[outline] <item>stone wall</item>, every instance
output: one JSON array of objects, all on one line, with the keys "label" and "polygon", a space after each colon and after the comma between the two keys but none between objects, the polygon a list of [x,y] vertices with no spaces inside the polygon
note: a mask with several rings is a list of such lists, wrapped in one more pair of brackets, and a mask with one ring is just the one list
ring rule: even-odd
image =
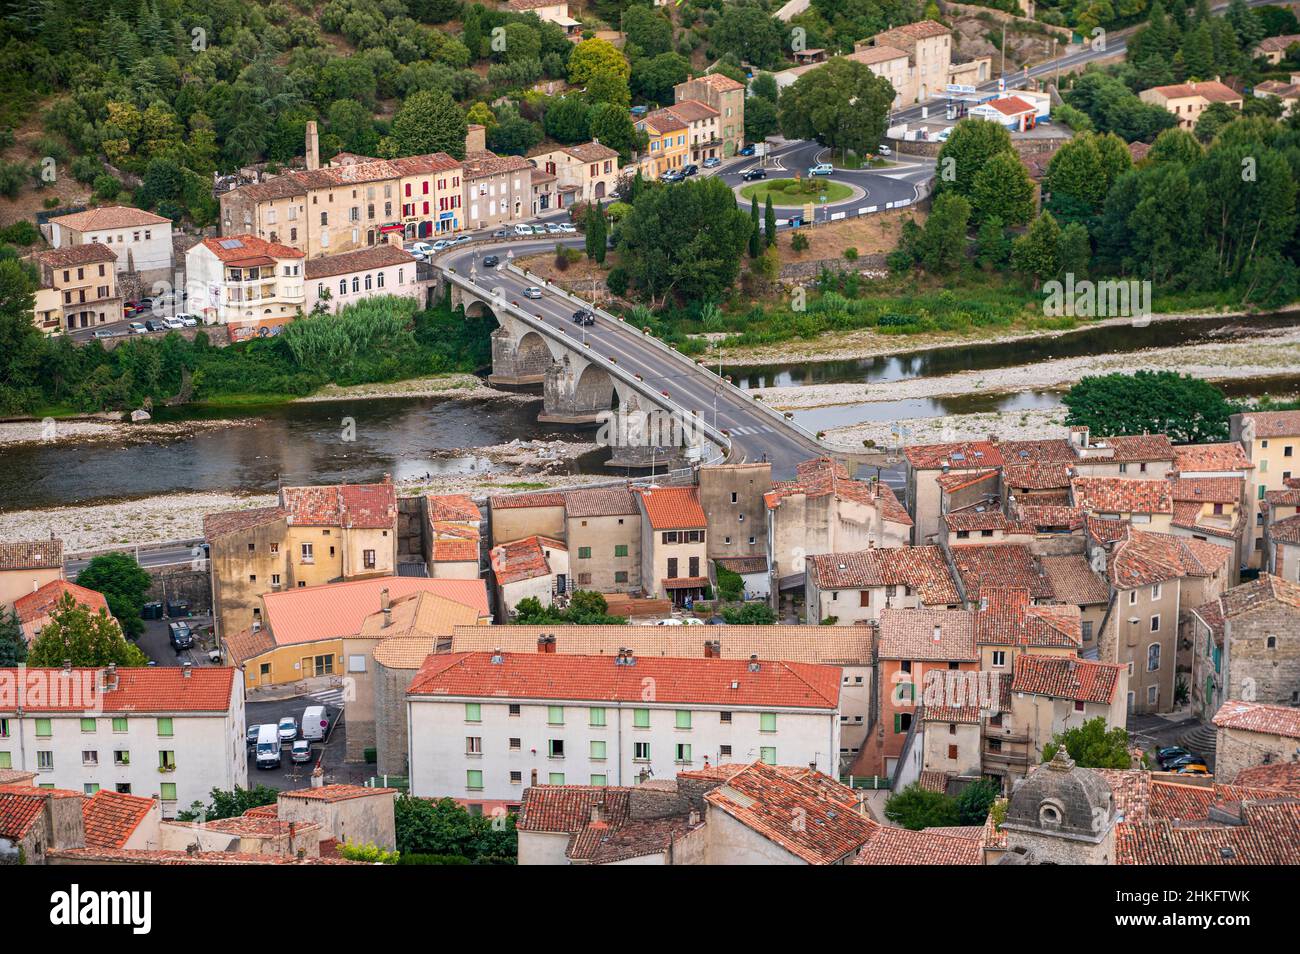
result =
[{"label": "stone wall", "polygon": [[398,562],[417,562],[425,559],[424,518],[423,498],[416,496],[398,498],[397,536],[398,540],[397,554]]},{"label": "stone wall", "polygon": [[816,280],[820,275],[823,268],[837,272],[855,272],[869,278],[883,277],[888,271],[884,254],[859,255],[856,260],[850,261],[844,258],[822,259],[803,262],[794,262],[782,265],[779,278],[782,283],[804,283]]},{"label": "stone wall", "polygon": [[190,611],[195,615],[208,615],[212,608],[212,598],[210,578],[207,569],[195,570],[188,564],[162,567],[144,567],[153,578],[153,583],[145,597],[145,601],[182,602],[188,603]]},{"label": "stone wall", "polygon": [[407,773],[408,764],[407,714],[405,693],[417,671],[413,669],[388,668],[376,662],[374,680],[374,700],[376,773],[403,776]]},{"label": "stone wall", "polygon": [[[1300,691],[1300,641],[1294,637],[1300,630],[1300,611],[1277,602],[1261,605],[1252,612],[1229,620],[1226,628],[1228,670],[1225,698],[1236,699],[1248,698],[1261,704],[1292,705],[1292,693]],[[1274,637],[1274,647],[1268,648],[1269,637]]]}]

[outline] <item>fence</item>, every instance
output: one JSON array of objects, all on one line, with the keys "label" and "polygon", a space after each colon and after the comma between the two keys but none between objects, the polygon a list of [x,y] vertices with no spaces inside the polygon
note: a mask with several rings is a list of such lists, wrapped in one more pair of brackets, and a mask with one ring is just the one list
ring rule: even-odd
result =
[{"label": "fence", "polygon": [[890,777],[878,776],[857,776],[850,775],[841,777],[840,781],[851,788],[859,790],[887,790],[891,788],[892,781]]}]

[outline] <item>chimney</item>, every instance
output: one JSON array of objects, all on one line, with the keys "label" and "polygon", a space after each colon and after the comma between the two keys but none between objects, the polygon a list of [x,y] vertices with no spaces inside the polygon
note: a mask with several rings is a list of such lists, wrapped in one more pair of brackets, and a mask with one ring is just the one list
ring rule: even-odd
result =
[{"label": "chimney", "polygon": [[317,124],[314,120],[306,122],[305,147],[306,170],[316,170],[320,168],[319,155],[319,140]]},{"label": "chimney", "polygon": [[392,625],[392,612],[390,607],[384,607],[381,611],[383,615],[383,627],[386,628]]},{"label": "chimney", "polygon": [[323,769],[318,762],[311,775],[310,786],[315,789],[324,787]]},{"label": "chimney", "polygon": [[761,667],[756,654],[751,654],[748,665],[748,670],[755,673],[760,671]]},{"label": "chimney", "polygon": [[942,638],[941,631],[941,627],[939,624],[935,624],[933,628],[933,634],[932,638],[935,643],[941,642]]},{"label": "chimney", "polygon": [[705,658],[720,658],[721,654],[720,649],[720,640],[706,640],[704,644],[704,654]]},{"label": "chimney", "polygon": [[553,634],[543,634],[538,636],[537,649],[538,653],[543,654],[554,654],[556,650],[556,636]]},{"label": "chimney", "polygon": [[607,821],[604,798],[602,798],[593,803],[590,814],[590,820],[592,824],[599,824]]},{"label": "chimney", "polygon": [[72,669],[72,664],[71,659],[64,659],[63,664],[63,668],[66,673],[70,673]]},{"label": "chimney", "polygon": [[187,679],[191,678],[192,664],[188,661],[182,663],[182,670],[183,678]]},{"label": "chimney", "polygon": [[105,690],[112,691],[116,690],[118,686],[118,681],[117,668],[115,663],[110,663],[104,672],[104,683],[103,687]]},{"label": "chimney", "polygon": [[388,611],[391,607],[390,591],[386,586],[380,590],[380,598],[381,610]]}]

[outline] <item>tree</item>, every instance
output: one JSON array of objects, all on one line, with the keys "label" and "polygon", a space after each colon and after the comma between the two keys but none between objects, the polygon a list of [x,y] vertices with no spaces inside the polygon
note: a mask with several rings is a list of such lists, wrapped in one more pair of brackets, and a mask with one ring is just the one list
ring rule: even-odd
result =
[{"label": "tree", "polygon": [[568,66],[570,83],[577,87],[587,87],[596,76],[615,77],[627,82],[630,77],[630,66],[621,52],[608,41],[600,38],[591,38],[577,43],[569,57]]},{"label": "tree", "polygon": [[590,78],[586,85],[584,95],[590,105],[610,104],[626,110],[630,103],[631,95],[628,81],[622,77],[612,73],[597,73]]},{"label": "tree", "polygon": [[22,664],[26,661],[28,654],[28,646],[16,615],[13,611],[0,608],[0,667],[10,667]]},{"label": "tree", "polygon": [[[758,98],[767,100],[775,107],[779,98],[779,88],[774,75],[769,72],[760,72],[755,76],[750,85],[750,99]],[[747,100],[746,111],[750,108],[750,104]]]},{"label": "tree", "polygon": [[885,806],[885,815],[889,820],[906,829],[917,831],[930,827],[952,827],[960,824],[960,817],[955,799],[943,793],[931,791],[913,783],[887,799]]},{"label": "tree", "polygon": [[722,12],[709,31],[709,41],[716,57],[731,53],[739,60],[764,69],[773,68],[781,62],[785,35],[784,24],[757,5],[736,3],[724,5]]},{"label": "tree", "polygon": [[619,152],[621,162],[626,163],[630,160],[632,153],[640,148],[645,137],[643,133],[638,133],[627,111],[613,104],[598,104],[591,107],[589,115],[589,133],[591,139],[598,139],[600,143]]},{"label": "tree", "polygon": [[195,801],[190,809],[178,812],[177,819],[181,821],[210,821],[243,816],[249,809],[277,804],[279,792],[275,789],[260,784],[250,789],[236,787],[232,792],[213,788],[210,793],[211,802],[205,809],[200,802]]},{"label": "tree", "polygon": [[964,826],[983,826],[992,806],[1000,795],[999,787],[986,777],[968,785],[956,796],[956,806],[959,818],[958,824]]},{"label": "tree", "polygon": [[1008,131],[999,124],[976,119],[965,119],[955,125],[939,152],[936,161],[936,175],[935,196],[948,192],[972,198],[979,172],[997,156],[1005,154],[1015,155]]},{"label": "tree", "polygon": [[153,584],[152,578],[133,557],[120,551],[95,556],[77,576],[77,584],[102,593],[108,602],[109,610],[122,626],[127,635],[137,636],[144,631],[141,614],[146,594]]},{"label": "tree", "polygon": [[1000,219],[990,215],[981,225],[976,240],[976,260],[978,265],[985,270],[998,271],[1004,268],[1009,261],[1011,253],[1011,242]]},{"label": "tree", "polygon": [[580,625],[621,625],[626,623],[626,618],[609,616],[607,603],[602,595],[593,591],[576,591],[572,594],[568,607],[562,610],[555,606],[543,606],[537,597],[528,597],[520,600],[514,609],[516,623],[533,625],[551,623],[566,623]]},{"label": "tree", "polygon": [[772,625],[776,623],[777,619],[775,612],[764,602],[750,602],[738,607],[728,607],[723,609],[721,614],[727,623],[733,625]]},{"label": "tree", "polygon": [[1034,289],[1038,288],[1041,282],[1055,277],[1059,270],[1060,227],[1050,212],[1043,212],[1031,225],[1027,233],[1013,242],[1012,257],[1012,266],[1014,270],[1032,279]]},{"label": "tree", "polygon": [[764,215],[764,229],[766,244],[773,247],[777,241],[777,219],[771,195],[769,193],[766,197]]},{"label": "tree", "polygon": [[51,619],[31,645],[27,664],[36,667],[59,667],[67,661],[78,667],[102,667],[113,663],[123,668],[140,667],[148,665],[148,659],[138,647],[126,641],[116,621],[102,610],[94,612],[76,602],[70,593],[65,593],[51,613]]},{"label": "tree", "polygon": [[1010,227],[1024,224],[1032,218],[1035,210],[1034,187],[1023,164],[1014,152],[1002,152],[990,158],[975,175],[970,198],[972,218],[976,224],[991,216],[998,218]]},{"label": "tree", "polygon": [[1063,275],[1072,274],[1076,282],[1087,278],[1091,262],[1091,245],[1087,228],[1082,224],[1075,222],[1066,225],[1061,231],[1057,254],[1058,270]]},{"label": "tree", "polygon": [[1210,143],[1224,127],[1236,120],[1238,112],[1226,103],[1213,102],[1200,115],[1195,126],[1195,138],[1203,143]]},{"label": "tree", "polygon": [[761,142],[779,130],[778,109],[772,101],[762,97],[751,96],[745,100],[744,130],[746,142]]},{"label": "tree", "polygon": [[626,43],[638,49],[643,56],[654,57],[672,49],[673,29],[671,21],[657,7],[638,5],[626,7],[622,16],[622,28],[626,38]]},{"label": "tree", "polygon": [[888,113],[896,93],[888,79],[877,76],[864,64],[838,56],[825,65],[802,75],[780,95],[778,115],[783,136],[793,139],[814,139],[832,149],[851,150],[860,155],[874,152],[885,132]]},{"label": "tree", "polygon": [[435,152],[445,152],[457,159],[463,159],[465,154],[465,139],[468,125],[464,113],[445,90],[421,90],[408,97],[398,109],[394,117],[386,151],[391,157],[425,154]]},{"label": "tree", "polygon": [[589,119],[591,108],[581,97],[573,95],[553,99],[544,114],[543,123],[546,134],[562,144],[573,144],[585,142],[590,139]]},{"label": "tree", "polygon": [[1079,726],[1054,735],[1052,741],[1044,745],[1042,755],[1044,763],[1050,762],[1062,745],[1078,767],[1091,768],[1128,769],[1132,767],[1132,758],[1129,751],[1129,738],[1126,729],[1118,726],[1108,730],[1104,717],[1099,716]]},{"label": "tree", "polygon": [[751,225],[748,243],[748,254],[751,259],[758,258],[762,245],[758,202],[756,193],[751,199],[750,221]]},{"label": "tree", "polygon": [[588,258],[600,264],[604,263],[607,251],[608,240],[605,215],[599,203],[588,207],[585,226],[585,250]]},{"label": "tree", "polygon": [[686,58],[674,52],[665,52],[648,59],[638,59],[632,75],[632,87],[637,94],[644,99],[655,103],[665,103],[672,100],[674,87],[688,78],[690,73],[690,63]]},{"label": "tree", "polygon": [[529,121],[515,114],[503,118],[496,125],[489,128],[486,136],[489,149],[500,154],[515,155],[523,155],[542,140],[542,133],[537,124]]},{"label": "tree", "polygon": [[1172,371],[1143,371],[1130,375],[1120,373],[1084,377],[1068,391],[1062,400],[1068,409],[1067,424],[1089,426],[1092,433],[1103,435],[1154,433],[1167,434],[1173,443],[1200,443],[1226,440],[1228,436],[1228,418],[1235,410],[1220,390],[1205,381]]},{"label": "tree", "polygon": [[414,855],[429,855],[464,859],[472,863],[485,864],[513,863],[517,855],[517,839],[514,816],[508,814],[499,816],[473,815],[450,798],[431,799],[400,795],[395,804],[395,829],[397,850],[407,859]]},{"label": "tree", "polygon": [[946,193],[935,198],[930,215],[925,224],[916,252],[923,267],[932,274],[939,274],[960,269],[965,260],[966,248],[966,234],[971,212],[970,203],[959,194]]}]

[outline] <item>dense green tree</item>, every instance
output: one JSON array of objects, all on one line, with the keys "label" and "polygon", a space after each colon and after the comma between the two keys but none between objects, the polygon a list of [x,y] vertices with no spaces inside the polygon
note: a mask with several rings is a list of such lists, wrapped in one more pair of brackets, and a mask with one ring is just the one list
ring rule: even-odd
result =
[{"label": "dense green tree", "polygon": [[604,263],[607,252],[608,236],[604,209],[597,203],[588,207],[585,228],[585,248],[588,258],[600,264]]},{"label": "dense green tree", "polygon": [[575,87],[586,87],[596,76],[611,76],[619,78],[626,82],[630,76],[630,66],[621,52],[608,41],[600,38],[591,38],[579,42],[573,49],[568,62],[569,80]]},{"label": "dense green tree", "polygon": [[913,783],[887,799],[885,806],[885,816],[892,822],[906,829],[917,831],[931,827],[952,827],[960,824],[960,814],[955,800],[943,793],[931,791]]},{"label": "dense green tree", "polygon": [[1076,282],[1088,277],[1092,256],[1091,243],[1087,228],[1080,222],[1071,222],[1062,227],[1057,253],[1058,269],[1062,275],[1073,275]]},{"label": "dense green tree", "polygon": [[506,814],[495,815],[474,815],[450,798],[432,799],[400,795],[395,804],[396,847],[406,861],[412,856],[429,855],[444,858],[460,858],[476,864],[513,863],[517,855],[517,839],[514,816]]},{"label": "dense green tree", "polygon": [[152,578],[131,555],[120,552],[96,555],[79,573],[76,580],[77,584],[102,593],[108,602],[110,611],[128,635],[135,636],[143,632],[143,623],[140,615],[145,601],[145,597],[153,582]]},{"label": "dense green tree", "polygon": [[1168,162],[1169,161],[1178,162],[1191,166],[1204,157],[1204,150],[1191,132],[1173,127],[1162,132],[1156,137],[1146,158],[1148,163]]},{"label": "dense green tree", "polygon": [[637,132],[627,111],[612,104],[599,104],[592,107],[589,114],[589,129],[590,137],[619,152],[621,161],[626,164],[630,159],[633,152],[641,148],[645,140],[645,134]]},{"label": "dense green tree", "polygon": [[771,194],[767,194],[765,202],[764,217],[764,232],[766,244],[769,246],[775,245],[777,241],[777,219]]},{"label": "dense green tree", "polygon": [[690,63],[686,58],[674,52],[666,52],[649,59],[637,60],[632,76],[632,89],[639,96],[648,101],[659,104],[671,103],[674,97],[674,86],[686,81],[690,74]]},{"label": "dense green tree", "polygon": [[1032,279],[1034,289],[1038,288],[1042,282],[1054,278],[1059,272],[1060,227],[1050,212],[1044,212],[1034,220],[1026,234],[1017,239],[1013,244],[1012,257],[1012,267],[1018,272]]},{"label": "dense green tree", "polygon": [[26,661],[28,653],[28,645],[23,635],[16,615],[12,610],[0,608],[0,667],[10,667],[20,665]]},{"label": "dense green tree", "polygon": [[781,93],[778,110],[782,134],[791,139],[813,139],[833,149],[851,150],[862,156],[875,152],[885,131],[887,116],[896,92],[887,79],[877,76],[865,65],[845,58],[834,58],[825,65],[802,75]]},{"label": "dense green tree", "polygon": [[726,607],[722,609],[721,614],[726,623],[732,625],[773,625],[778,621],[775,612],[765,602],[749,602],[739,607]]},{"label": "dense green tree", "polygon": [[978,174],[994,157],[1004,154],[1015,156],[1008,131],[999,124],[975,119],[965,119],[956,124],[937,155],[935,195],[951,192],[972,199]]},{"label": "dense green tree", "polygon": [[750,63],[762,69],[770,69],[782,63],[786,32],[783,24],[762,7],[746,0],[726,4],[709,31],[709,42],[715,56],[730,54],[743,62]]},{"label": "dense green tree", "polygon": [[671,20],[656,7],[637,4],[629,6],[622,13],[622,28],[626,39],[626,43],[634,47],[645,57],[654,57],[672,50],[673,29]]},{"label": "dense green tree", "polygon": [[748,254],[751,259],[757,258],[763,246],[760,223],[759,208],[757,197],[755,194],[751,199],[750,222],[750,232],[748,240]]},{"label": "dense green tree", "polygon": [[762,142],[779,130],[778,108],[766,98],[751,96],[745,101],[744,130],[746,141],[752,143]]},{"label": "dense green tree", "polygon": [[[759,72],[751,82],[749,91],[751,99],[756,98],[765,99],[774,106],[778,103],[779,95],[779,88],[774,75],[769,72]],[[747,103],[747,111],[750,104]]]},{"label": "dense green tree", "polygon": [[416,155],[442,151],[460,160],[465,155],[465,139],[468,124],[463,112],[447,92],[438,90],[421,90],[408,97],[398,109],[394,117],[385,152],[391,156]]},{"label": "dense green tree", "polygon": [[1226,440],[1228,432],[1228,417],[1235,410],[1218,389],[1205,381],[1171,371],[1143,371],[1131,375],[1117,374],[1083,377],[1062,399],[1069,411],[1067,424],[1089,426],[1093,433],[1104,435],[1151,433],[1166,433],[1174,443],[1200,443]]},{"label": "dense green tree", "polygon": [[112,664],[125,668],[146,666],[149,660],[139,648],[125,639],[117,622],[102,610],[95,612],[77,603],[70,593],[65,593],[51,612],[51,618],[30,646],[27,663],[34,667],[58,667],[69,661],[76,667],[103,667]]},{"label": "dense green tree", "polygon": [[250,789],[236,787],[232,792],[213,788],[210,793],[211,802],[205,808],[201,802],[195,801],[189,810],[183,810],[177,813],[178,821],[213,821],[223,819],[240,817],[251,809],[264,806],[276,805],[280,791],[263,785],[258,785]]},{"label": "dense green tree", "polygon": [[991,808],[1000,795],[999,787],[987,777],[966,785],[956,798],[956,806],[959,818],[958,824],[964,826],[983,826]]},{"label": "dense green tree", "polygon": [[544,115],[544,125],[547,135],[563,144],[574,144],[587,141],[590,137],[589,125],[590,107],[580,96],[570,95],[552,100]]},{"label": "dense green tree", "polygon": [[963,197],[954,193],[945,193],[934,198],[931,212],[925,223],[917,250],[922,266],[932,274],[943,274],[958,270],[964,264],[966,252],[966,236],[971,214],[971,204]]},{"label": "dense green tree", "polygon": [[995,271],[1003,269],[1009,263],[1011,252],[1011,241],[1001,220],[994,216],[989,216],[980,226],[976,241],[976,260],[980,267],[986,270]]},{"label": "dense green tree", "polygon": [[1132,767],[1129,737],[1125,728],[1118,726],[1107,730],[1106,720],[1100,716],[1086,721],[1082,725],[1054,735],[1052,741],[1044,745],[1042,757],[1044,763],[1051,761],[1063,745],[1078,768],[1128,769]]},{"label": "dense green tree", "polygon": [[996,217],[1007,225],[1016,226],[1027,223],[1035,212],[1035,191],[1024,165],[1015,153],[1002,152],[992,156],[975,175],[970,200],[973,222],[978,223],[989,217]]}]

